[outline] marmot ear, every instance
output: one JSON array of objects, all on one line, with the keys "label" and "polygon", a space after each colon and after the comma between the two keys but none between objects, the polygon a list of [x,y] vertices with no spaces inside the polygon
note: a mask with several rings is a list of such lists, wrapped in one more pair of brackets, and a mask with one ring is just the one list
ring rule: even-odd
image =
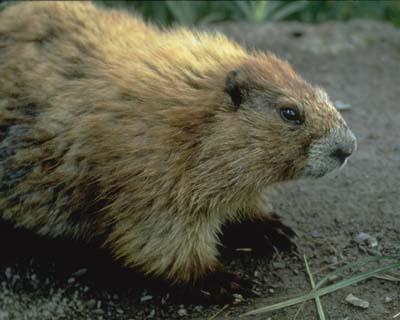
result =
[{"label": "marmot ear", "polygon": [[237,111],[242,103],[247,93],[247,86],[242,76],[239,71],[235,70],[233,70],[228,73],[225,80],[225,92],[230,96],[233,105],[234,111]]}]

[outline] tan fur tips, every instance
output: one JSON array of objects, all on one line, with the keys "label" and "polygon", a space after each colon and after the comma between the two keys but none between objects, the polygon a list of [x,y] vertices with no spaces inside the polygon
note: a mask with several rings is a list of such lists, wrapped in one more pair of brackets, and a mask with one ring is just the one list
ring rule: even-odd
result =
[{"label": "tan fur tips", "polygon": [[[303,80],[288,63],[269,53],[250,53],[223,35],[189,31],[184,28],[163,31],[123,12],[100,9],[88,2],[31,2],[13,4],[0,12],[0,217],[42,234],[88,240],[101,239],[104,246],[127,267],[138,267],[146,274],[158,276],[177,282],[191,282],[219,268],[217,245],[224,222],[262,216],[263,209],[258,205],[262,190],[274,183],[300,177],[310,165],[310,154],[315,154],[315,144],[321,146],[330,132],[344,123],[339,113],[333,108],[326,95]],[[305,121],[299,123],[282,120],[282,107]]]}]

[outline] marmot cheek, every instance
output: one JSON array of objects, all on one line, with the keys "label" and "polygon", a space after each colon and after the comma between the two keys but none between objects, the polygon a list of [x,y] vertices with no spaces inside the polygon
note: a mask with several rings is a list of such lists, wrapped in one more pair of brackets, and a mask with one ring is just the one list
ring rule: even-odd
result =
[{"label": "marmot cheek", "polygon": [[350,129],[345,124],[344,126],[330,130],[326,136],[313,143],[309,151],[308,158],[308,162],[303,172],[303,176],[320,177],[333,170],[343,166],[346,164],[347,160],[356,149],[356,138]]}]

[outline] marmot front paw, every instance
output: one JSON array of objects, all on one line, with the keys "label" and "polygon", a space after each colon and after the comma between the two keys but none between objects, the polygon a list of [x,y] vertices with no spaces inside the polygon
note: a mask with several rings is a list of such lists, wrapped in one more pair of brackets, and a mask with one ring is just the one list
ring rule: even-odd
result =
[{"label": "marmot front paw", "polygon": [[240,296],[246,298],[254,296],[251,289],[251,281],[243,279],[239,274],[226,271],[222,269],[221,270],[213,272],[196,281],[194,284],[185,286],[182,290],[178,290],[182,293],[175,298],[180,302],[188,303],[217,304],[223,305],[228,304],[235,303]]}]

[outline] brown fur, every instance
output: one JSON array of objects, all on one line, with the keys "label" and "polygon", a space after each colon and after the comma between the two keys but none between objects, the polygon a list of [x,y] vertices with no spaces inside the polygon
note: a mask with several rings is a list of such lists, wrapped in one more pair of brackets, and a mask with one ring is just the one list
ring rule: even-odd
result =
[{"label": "brown fur", "polygon": [[[105,238],[103,245],[128,267],[138,267],[147,274],[181,282],[195,280],[219,268],[217,247],[220,230],[224,222],[259,217],[266,214],[260,200],[263,189],[274,183],[298,177],[307,162],[307,149],[331,129],[342,125],[343,121],[322,90],[313,87],[300,78],[287,63],[268,53],[249,52],[221,35],[190,32],[184,28],[162,31],[122,12],[101,10],[90,3],[30,2],[11,6],[0,13],[0,158],[2,162],[0,194],[0,217],[44,235],[70,237],[91,241],[101,236]],[[299,105],[306,116],[305,126],[295,129],[281,119],[275,109],[286,104]],[[234,70],[238,71],[236,81],[244,90],[245,101],[236,111],[226,90],[227,75]]]}]

